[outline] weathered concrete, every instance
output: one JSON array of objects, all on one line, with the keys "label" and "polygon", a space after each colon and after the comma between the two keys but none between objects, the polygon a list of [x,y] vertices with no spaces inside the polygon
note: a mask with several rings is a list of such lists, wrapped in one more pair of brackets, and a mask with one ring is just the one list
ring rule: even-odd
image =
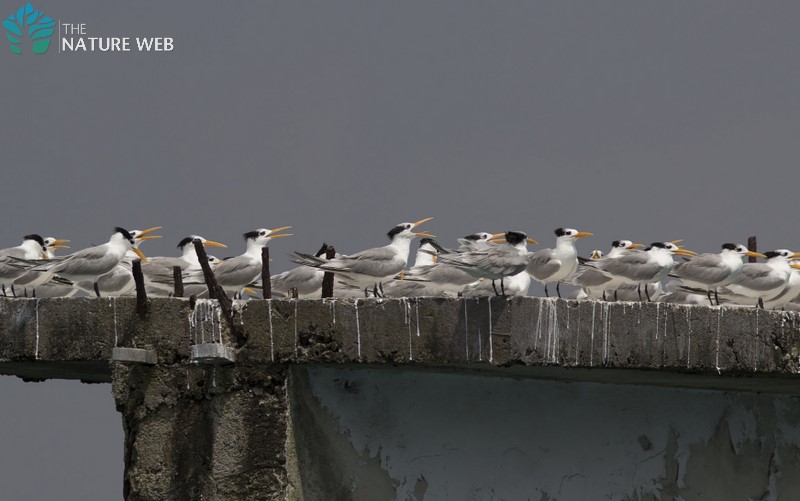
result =
[{"label": "weathered concrete", "polygon": [[[466,392],[459,396],[460,385],[497,385],[499,395],[520,379],[568,381],[583,386],[595,382],[651,385],[649,391],[719,390],[765,394],[757,405],[742,397],[745,406],[790,407],[776,418],[754,417],[775,446],[736,449],[733,472],[743,460],[759,463],[770,450],[782,458],[800,457],[800,438],[782,432],[798,412],[792,396],[800,394],[800,331],[798,314],[655,304],[582,302],[533,298],[369,300],[259,300],[237,303],[233,329],[224,321],[215,302],[198,301],[193,310],[186,299],[152,299],[142,319],[135,312],[135,299],[0,299],[0,374],[14,374],[29,380],[73,378],[91,382],[114,382],[114,393],[126,434],[125,496],[129,499],[315,499],[367,498],[369,492],[393,492],[396,498],[421,499],[429,490],[437,499],[450,478],[409,467],[389,468],[388,459],[374,451],[405,446],[390,437],[402,411],[379,413],[390,428],[372,430],[388,438],[356,439],[363,430],[343,418],[351,411],[331,404],[349,394],[331,390],[332,370],[371,369],[350,380],[388,380],[413,369],[419,386],[440,381],[438,373],[462,379],[454,384],[435,383],[458,405],[482,405]],[[696,441],[680,439],[687,433],[672,419],[676,442],[665,433],[664,451],[674,446],[698,459],[725,445],[726,417],[741,404],[735,401],[704,412],[704,421],[715,425]],[[701,463],[677,477],[669,472],[670,464],[665,451],[663,476],[671,480],[654,489],[619,490],[633,497],[678,492],[687,500],[710,485],[688,480],[702,473]],[[794,493],[779,470],[765,470],[749,483],[753,491]],[[157,355],[157,364],[110,363],[115,348],[146,350]],[[557,489],[542,483],[525,491],[555,498]],[[486,499],[489,484],[476,478],[475,498]],[[378,412],[374,405],[356,400],[366,414]],[[491,450],[475,446],[472,453],[490,458]],[[463,440],[471,440],[477,430],[464,426]],[[628,419],[607,412],[604,419]],[[475,475],[469,468],[457,471],[459,475]]]}]

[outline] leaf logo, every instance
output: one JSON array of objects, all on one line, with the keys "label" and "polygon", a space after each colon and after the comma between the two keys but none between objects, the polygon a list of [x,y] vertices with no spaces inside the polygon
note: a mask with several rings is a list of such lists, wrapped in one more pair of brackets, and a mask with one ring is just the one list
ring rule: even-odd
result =
[{"label": "leaf logo", "polygon": [[10,41],[10,50],[16,54],[23,54],[23,40],[27,38],[30,42],[30,47],[34,54],[45,54],[49,47],[56,23],[53,19],[46,16],[40,11],[34,9],[30,2],[2,22],[6,32],[6,38]]}]

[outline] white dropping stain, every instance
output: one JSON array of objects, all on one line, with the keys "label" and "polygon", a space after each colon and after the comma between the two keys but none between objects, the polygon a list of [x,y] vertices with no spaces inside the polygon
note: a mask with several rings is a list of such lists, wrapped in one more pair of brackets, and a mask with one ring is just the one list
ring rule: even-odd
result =
[{"label": "white dropping stain", "polygon": [[658,339],[659,327],[660,303],[656,303],[656,315],[655,313],[656,319],[655,323],[656,325],[655,337],[656,341]]},{"label": "white dropping stain", "polygon": [[272,310],[272,301],[271,298],[268,302],[269,331],[270,341],[271,361],[275,362],[274,343],[273,328],[273,324],[272,317],[273,319]]},{"label": "white dropping stain", "polygon": [[687,358],[687,369],[690,368],[691,343],[692,337],[692,326],[690,317],[691,310],[688,306],[685,308],[686,320],[688,328],[688,335]]},{"label": "white dropping stain", "polygon": [[759,353],[759,308],[756,308],[756,317],[755,342],[755,347],[754,352],[755,350],[754,365],[754,370],[757,370],[757,365]]},{"label": "white dropping stain", "polygon": [[116,301],[114,297],[109,298],[113,308],[114,337],[114,347],[118,347],[118,337],[117,316]]},{"label": "white dropping stain", "polygon": [[669,316],[669,312],[668,308],[665,312],[664,323],[663,331],[664,339],[666,340],[668,333],[667,324]]},{"label": "white dropping stain", "polygon": [[296,298],[294,301],[294,349],[296,359],[299,355],[299,348],[298,325],[298,301]]},{"label": "white dropping stain", "polygon": [[219,337],[219,343],[222,344],[223,342],[222,336],[221,315],[221,308],[215,308],[213,311],[214,317],[214,321],[216,325],[217,333]]},{"label": "white dropping stain", "polygon": [[39,325],[39,301],[38,297],[35,301],[35,317],[36,323],[35,354],[35,359],[38,360],[39,346],[39,330],[40,332]]},{"label": "white dropping stain", "polygon": [[336,310],[335,305],[336,307],[336,301],[334,300],[330,302],[332,315],[332,321],[333,325],[336,325]]},{"label": "white dropping stain", "polygon": [[557,308],[557,301],[555,300],[548,304],[549,314],[548,336],[552,341],[552,346],[550,350],[551,356],[551,362],[555,364],[558,363],[558,358],[557,347],[560,336],[560,331],[558,323]]},{"label": "white dropping stain", "polygon": [[464,308],[464,312],[465,334],[465,352],[466,360],[469,361],[469,345],[468,336],[469,328],[468,315],[467,300],[463,298]]},{"label": "white dropping stain", "polygon": [[719,359],[720,349],[719,340],[721,323],[721,319],[723,315],[723,310],[721,307],[717,307],[718,309],[718,321],[716,341],[716,355],[715,366],[718,374],[721,374],[721,369],[719,365]]},{"label": "white dropping stain", "polygon": [[534,350],[536,350],[538,346],[538,341],[541,335],[541,329],[543,309],[544,299],[541,298],[537,300],[539,301],[538,309],[537,322],[534,343]]},{"label": "white dropping stain", "polygon": [[482,361],[482,349],[481,330],[479,326],[478,331],[478,339],[479,357],[479,361]]},{"label": "white dropping stain", "polygon": [[578,365],[580,352],[579,346],[580,336],[580,303],[578,303],[577,310],[578,316],[576,328],[575,332],[576,334],[575,339],[576,337],[575,346],[575,365]]},{"label": "white dropping stain", "polygon": [[593,365],[593,346],[595,327],[595,313],[597,301],[592,301],[592,309],[591,332],[591,337],[590,360],[590,367],[594,366]]},{"label": "white dropping stain", "polygon": [[491,363],[493,360],[493,349],[492,326],[492,314],[491,301],[492,297],[490,295],[487,302],[488,306],[489,322],[489,362]]},{"label": "white dropping stain", "polygon": [[217,387],[216,380],[217,370],[216,365],[212,367],[212,387],[215,388]]},{"label": "white dropping stain", "polygon": [[610,315],[610,303],[606,302],[603,305],[602,321],[603,323],[603,361],[604,365],[607,365],[609,356],[609,350],[610,346],[609,337]]},{"label": "white dropping stain", "polygon": [[361,342],[360,329],[359,316],[358,303],[359,299],[355,299],[355,316],[357,335],[357,352],[359,363],[361,360]]},{"label": "white dropping stain", "polygon": [[420,337],[420,327],[419,306],[419,298],[416,298],[415,302],[416,314],[416,333],[417,337]]}]

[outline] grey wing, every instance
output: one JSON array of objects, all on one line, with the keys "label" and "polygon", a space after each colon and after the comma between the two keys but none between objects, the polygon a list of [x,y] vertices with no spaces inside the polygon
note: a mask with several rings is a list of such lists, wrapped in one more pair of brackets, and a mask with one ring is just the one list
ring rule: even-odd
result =
[{"label": "grey wing", "polygon": [[528,273],[536,279],[539,280],[544,280],[559,271],[562,265],[562,261],[552,258],[552,251],[549,249],[544,249],[533,253],[533,256],[527,268]]},{"label": "grey wing", "polygon": [[308,294],[312,293],[321,287],[324,272],[317,269],[301,266],[271,277],[271,285],[272,289],[280,294],[286,293],[290,288],[297,288],[299,294]]},{"label": "grey wing", "polygon": [[254,266],[250,260],[244,256],[238,256],[226,260],[219,264],[213,271],[218,283],[223,286],[238,286],[251,283],[258,277],[261,270],[260,266]]},{"label": "grey wing", "polygon": [[769,291],[785,285],[786,281],[785,277],[778,273],[769,265],[762,263],[748,263],[743,266],[742,272],[733,282],[733,284],[742,286],[755,291]]},{"label": "grey wing", "polygon": [[725,281],[731,274],[730,269],[719,266],[720,262],[718,255],[714,254],[705,254],[696,257],[685,263],[680,263],[675,266],[673,274],[680,278],[707,284],[713,284]]},{"label": "grey wing", "polygon": [[522,255],[515,249],[508,247],[505,248],[497,247],[480,254],[474,263],[480,268],[494,274],[500,275],[504,274],[511,275],[518,273],[526,268],[529,262],[530,254],[526,255]]},{"label": "grey wing", "polygon": [[180,257],[163,257],[159,256],[159,257],[148,258],[148,264],[150,265],[162,267],[168,269],[172,274],[172,268],[175,266],[180,266],[183,271],[188,267],[189,263]]},{"label": "grey wing", "polygon": [[584,267],[573,279],[573,284],[585,287],[599,287],[611,281],[612,279],[601,271],[593,268]]},{"label": "grey wing", "polygon": [[78,252],[53,267],[48,271],[63,275],[98,276],[107,273],[117,265],[120,261],[116,256],[105,252],[105,248],[93,247]]},{"label": "grey wing", "polygon": [[606,260],[601,259],[598,263],[597,267],[603,271],[613,275],[623,277],[633,281],[646,281],[651,279],[657,275],[662,269],[658,264],[650,262],[646,253],[632,253],[617,258]]},{"label": "grey wing", "polygon": [[10,248],[0,251],[0,257],[26,258],[24,249],[17,247],[13,247],[15,248]]},{"label": "grey wing", "polygon": [[405,266],[404,261],[392,250],[385,248],[375,248],[366,250],[350,256],[344,256],[340,259],[346,263],[346,268],[353,273],[371,276],[380,277],[391,276],[403,270]]}]

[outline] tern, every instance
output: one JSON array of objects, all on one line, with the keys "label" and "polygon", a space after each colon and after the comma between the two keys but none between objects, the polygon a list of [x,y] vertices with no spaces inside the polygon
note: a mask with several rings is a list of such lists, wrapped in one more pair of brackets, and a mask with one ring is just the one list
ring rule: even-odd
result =
[{"label": "tern", "polygon": [[252,283],[260,276],[262,269],[262,249],[273,239],[291,236],[291,234],[280,234],[281,231],[292,227],[284,226],[273,229],[262,228],[244,233],[243,237],[246,243],[246,251],[241,255],[227,259],[218,264],[213,270],[216,280],[230,297],[235,297],[240,294],[241,290]]},{"label": "tern", "polygon": [[376,296],[383,293],[383,283],[404,270],[407,264],[410,251],[410,241],[416,237],[433,237],[433,235],[422,232],[412,232],[415,228],[432,219],[429,217],[413,223],[407,222],[396,225],[387,234],[392,243],[382,247],[372,248],[350,255],[343,255],[330,260],[326,260],[307,254],[295,252],[292,262],[339,274],[342,282],[355,286],[364,291],[364,296],[371,288]]},{"label": "tern", "polygon": [[[527,250],[527,243],[536,244],[535,240],[528,238],[524,232],[514,231],[506,231],[505,236],[506,244],[486,245],[476,249],[454,254],[440,255],[439,261],[452,265],[465,271],[476,278],[484,278],[492,280],[493,289],[498,296],[495,282],[499,278],[501,287],[501,292],[504,296],[504,278],[512,276],[525,270],[534,254]],[[504,234],[494,234],[494,238]]]},{"label": "tern", "polygon": [[[322,284],[325,272],[319,269],[301,265],[282,273],[271,276],[271,288],[273,297],[289,297],[291,289],[297,289],[297,298],[321,298]],[[329,247],[327,243],[324,243],[314,256],[317,258],[324,259]]]},{"label": "tern", "polygon": [[114,269],[125,257],[126,253],[131,250],[145,263],[147,258],[135,245],[134,239],[130,232],[120,227],[116,227],[111,237],[107,243],[81,250],[50,266],[37,266],[32,270],[49,272],[70,280],[74,283],[82,281],[92,281],[95,293],[99,298],[100,294],[97,285],[98,278]]},{"label": "tern", "polygon": [[785,289],[792,273],[792,268],[790,264],[790,259],[800,258],[800,253],[793,252],[787,249],[779,249],[764,253],[767,259],[767,263],[747,263],[743,265],[741,272],[731,283],[723,288],[720,294],[727,295],[734,294],[757,300],[757,306],[764,307],[764,300],[777,296]]},{"label": "tern", "polygon": [[[668,275],[675,265],[673,258],[674,254],[685,256],[696,256],[694,252],[678,247],[675,242],[654,242],[642,252],[630,252],[624,255],[614,258],[605,257],[593,262],[587,262],[586,265],[597,269],[614,278],[618,278],[623,283],[638,285],[638,296],[641,301],[641,285],[651,283],[659,282]],[[649,295],[647,301],[651,301]],[[648,294],[647,287],[645,293]]]},{"label": "tern", "polygon": [[[33,271],[27,271],[13,282],[17,290],[21,287],[23,288],[26,296],[29,288],[35,298],[36,296],[36,288],[48,282],[52,277],[52,275],[45,273]],[[43,239],[44,244],[43,248],[44,252],[44,260],[55,259],[55,251],[59,249],[69,249],[70,247],[62,244],[71,242],[69,240],[61,239],[57,239],[53,237],[48,237]]]},{"label": "tern", "polygon": [[[588,297],[596,299],[606,299],[606,295],[607,291],[615,291],[623,284],[622,280],[608,275],[597,269],[589,266],[581,265],[576,275],[573,280],[573,284],[582,287]],[[604,256],[608,259],[614,259],[626,254],[639,247],[643,247],[642,244],[635,243],[630,240],[613,240],[610,252]],[[597,261],[603,257],[603,253],[596,249],[592,254],[592,261]]]},{"label": "tern", "polygon": [[677,264],[669,275],[681,280],[687,287],[705,289],[709,302],[713,305],[711,294],[713,290],[717,306],[719,303],[718,288],[729,284],[737,278],[742,271],[743,265],[742,257],[746,256],[766,258],[765,254],[749,251],[744,245],[731,243],[722,244],[722,250],[719,254],[705,253],[695,257],[686,262]]},{"label": "tern", "polygon": [[93,291],[96,283],[101,295],[106,296],[121,296],[129,294],[135,289],[135,282],[132,272],[132,262],[139,257],[134,250],[139,248],[139,245],[145,241],[161,238],[161,235],[148,235],[152,232],[162,228],[158,226],[142,230],[131,230],[130,233],[134,239],[133,249],[128,251],[122,261],[109,272],[97,278],[96,282],[86,281],[77,282],[73,285],[78,289],[90,293]]},{"label": "tern", "polygon": [[207,239],[198,235],[190,235],[180,240],[177,247],[181,252],[181,257],[153,257],[148,260],[148,264],[143,267],[143,274],[146,281],[148,294],[156,296],[168,296],[174,292],[174,283],[173,266],[180,266],[184,285],[184,294],[188,296],[192,294],[199,294],[206,291],[202,270],[194,245],[194,240],[198,240],[206,247],[227,248],[225,244]]},{"label": "tern", "polygon": [[543,249],[535,252],[527,268],[528,273],[537,281],[544,284],[546,297],[549,297],[547,285],[555,282],[558,296],[560,299],[560,282],[569,278],[576,272],[578,265],[577,251],[575,247],[576,239],[594,235],[589,232],[583,232],[570,228],[559,228],[554,231],[557,241],[555,249]]},{"label": "tern", "polygon": [[14,281],[26,273],[26,269],[31,265],[25,265],[24,261],[29,260],[36,260],[46,258],[46,251],[44,238],[37,234],[24,235],[22,244],[18,246],[0,250],[0,286],[4,295],[6,295],[6,287],[10,286],[12,291],[12,295],[16,296],[13,285]]}]

